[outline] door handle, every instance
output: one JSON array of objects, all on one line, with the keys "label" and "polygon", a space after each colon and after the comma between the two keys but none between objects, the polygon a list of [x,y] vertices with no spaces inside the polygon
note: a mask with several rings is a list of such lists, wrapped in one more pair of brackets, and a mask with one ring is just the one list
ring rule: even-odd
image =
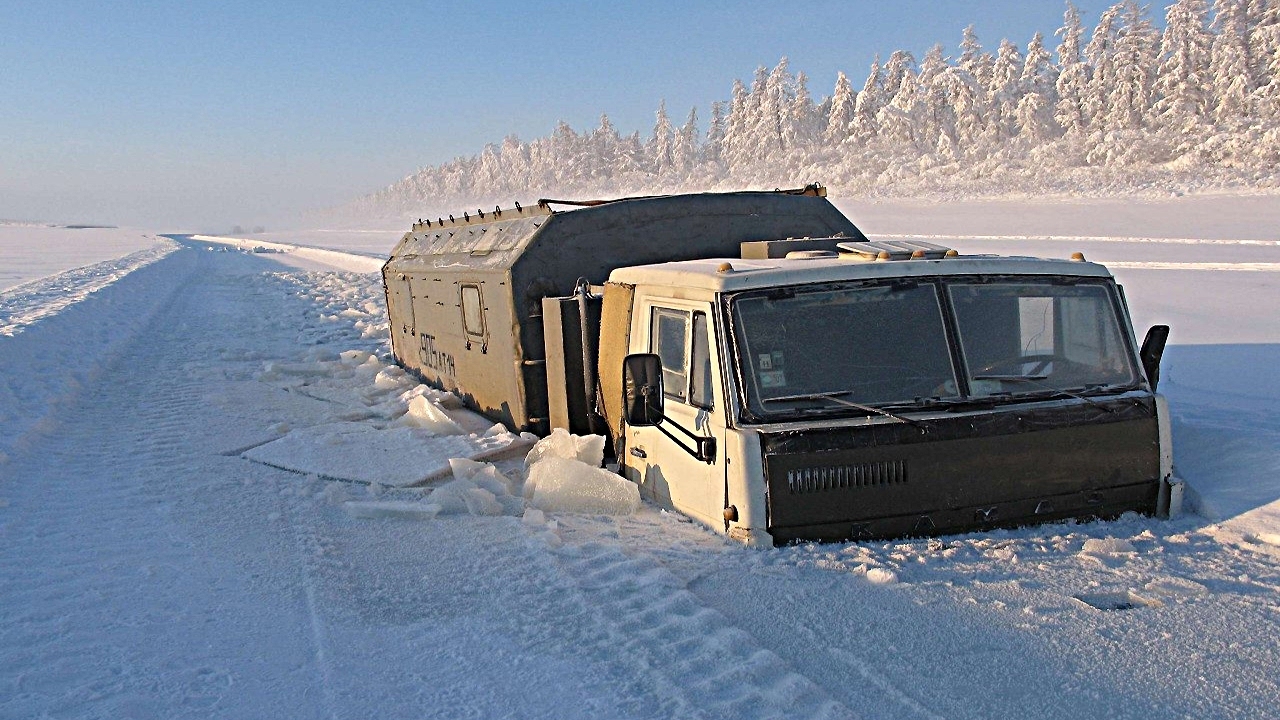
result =
[{"label": "door handle", "polygon": [[629,451],[631,455],[642,459],[647,458],[647,453],[641,448],[636,447],[632,447]]}]

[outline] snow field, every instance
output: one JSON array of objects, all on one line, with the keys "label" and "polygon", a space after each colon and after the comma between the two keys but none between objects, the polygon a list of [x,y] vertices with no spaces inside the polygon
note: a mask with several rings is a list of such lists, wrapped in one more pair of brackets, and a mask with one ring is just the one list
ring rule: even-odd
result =
[{"label": "snow field", "polygon": [[279,260],[283,263],[305,269],[332,268],[353,272],[366,273],[378,273],[386,260],[385,255],[369,256],[308,246],[260,240],[204,235],[190,235],[192,240],[223,246],[233,247],[245,252],[269,254],[277,253],[287,255]]},{"label": "snow field", "polygon": [[92,293],[99,291],[134,271],[159,260],[178,248],[178,244],[162,238],[149,248],[98,263],[68,270],[45,277],[31,280],[0,293],[0,336],[13,336],[40,319],[55,315],[71,305],[81,302]]},{"label": "snow field", "polygon": [[[115,261],[126,255],[147,250],[164,244],[164,239],[146,230],[127,228],[86,227],[80,228],[33,223],[18,223],[0,220],[0,293],[32,281],[88,266]],[[56,302],[58,295],[43,296]],[[74,290],[74,285],[67,285],[68,292]]]},{"label": "snow field", "polygon": [[160,306],[172,297],[194,269],[189,257],[173,253],[179,246],[165,240],[154,247],[108,261],[47,277],[0,293],[0,462],[33,435],[48,434],[58,427],[52,409],[71,402],[91,386],[122,348],[144,330]]}]

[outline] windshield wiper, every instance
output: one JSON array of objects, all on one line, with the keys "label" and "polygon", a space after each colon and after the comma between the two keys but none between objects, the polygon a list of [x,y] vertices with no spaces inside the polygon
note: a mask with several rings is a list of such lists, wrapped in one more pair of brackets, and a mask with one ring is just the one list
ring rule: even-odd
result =
[{"label": "windshield wiper", "polygon": [[1090,405],[1110,413],[1116,413],[1114,409],[1085,396],[1072,391],[1054,387],[1042,382],[1048,376],[1016,375],[979,375],[972,378],[974,380],[991,380],[1005,382],[1021,382],[1036,386],[1048,391],[1084,401]]},{"label": "windshield wiper", "polygon": [[827,392],[800,394],[762,398],[762,402],[774,402],[804,400],[828,400],[835,403],[868,412],[877,414],[918,427],[923,431],[927,431],[930,427],[927,423],[900,415],[874,406],[866,405],[843,399],[839,396],[850,394],[852,390],[828,391]]}]

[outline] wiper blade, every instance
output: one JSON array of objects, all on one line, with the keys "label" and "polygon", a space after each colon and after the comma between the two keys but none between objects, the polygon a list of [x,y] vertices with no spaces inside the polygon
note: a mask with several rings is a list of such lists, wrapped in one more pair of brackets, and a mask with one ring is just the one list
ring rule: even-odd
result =
[{"label": "wiper blade", "polygon": [[805,400],[827,400],[835,403],[867,412],[881,415],[919,428],[923,431],[927,431],[931,427],[927,423],[900,415],[874,406],[866,405],[843,399],[839,396],[850,394],[850,390],[834,391],[762,398],[762,402],[775,402]]},{"label": "wiper blade", "polygon": [[1054,387],[1042,382],[1048,376],[1012,375],[983,375],[973,377],[974,380],[995,380],[1003,382],[1020,382],[1032,385],[1054,394],[1061,395],[1084,401],[1090,405],[1110,413],[1116,413],[1114,409],[1081,394],[1072,391]]}]

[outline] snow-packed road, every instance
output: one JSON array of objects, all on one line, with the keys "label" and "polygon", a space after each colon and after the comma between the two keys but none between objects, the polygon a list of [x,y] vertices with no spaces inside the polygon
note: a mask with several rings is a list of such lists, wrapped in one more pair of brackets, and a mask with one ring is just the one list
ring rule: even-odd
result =
[{"label": "snow-packed road", "polygon": [[[200,717],[891,718],[1268,717],[1280,699],[1280,513],[1276,513],[1280,416],[1274,408],[1275,372],[1255,395],[1213,392],[1200,371],[1224,363],[1252,367],[1276,347],[1174,349],[1168,389],[1176,405],[1179,466],[1203,494],[1204,513],[1169,522],[1142,518],[906,542],[813,545],[758,551],[736,547],[678,517],[646,507],[632,516],[557,515],[549,525],[507,516],[450,515],[429,520],[355,519],[340,504],[349,498],[416,499],[423,492],[332,482],[247,461],[240,453],[292,430],[337,420],[378,425],[387,405],[367,372],[339,358],[343,351],[388,352],[377,274],[281,266],[278,256],[226,251],[183,239],[180,247],[0,340],[0,685],[0,717]],[[1258,271],[1271,293],[1280,285],[1280,272]]]}]

